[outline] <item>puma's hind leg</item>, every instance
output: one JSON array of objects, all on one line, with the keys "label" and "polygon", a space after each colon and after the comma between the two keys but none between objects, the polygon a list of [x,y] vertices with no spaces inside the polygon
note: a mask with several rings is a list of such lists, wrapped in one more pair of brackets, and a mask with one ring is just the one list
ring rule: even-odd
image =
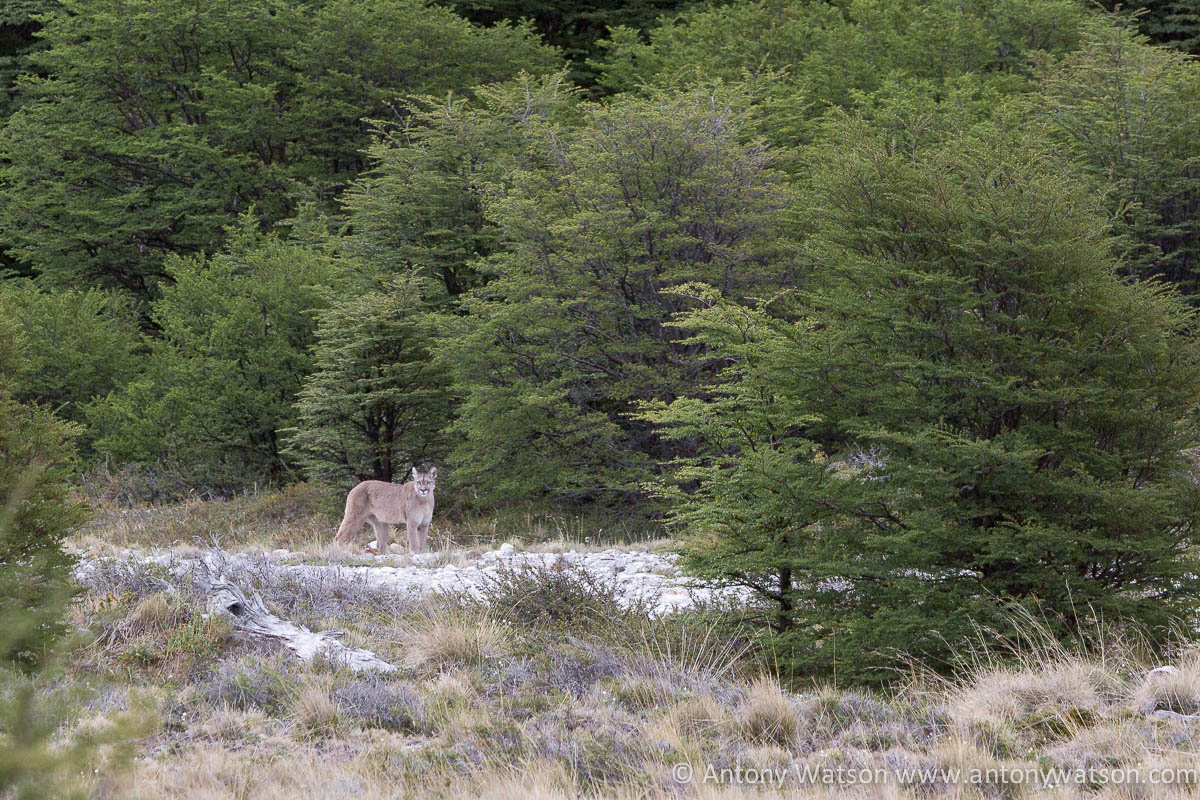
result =
[{"label": "puma's hind leg", "polygon": [[376,534],[376,548],[379,554],[387,554],[390,542],[390,524],[381,521],[373,515],[369,515],[367,520]]}]

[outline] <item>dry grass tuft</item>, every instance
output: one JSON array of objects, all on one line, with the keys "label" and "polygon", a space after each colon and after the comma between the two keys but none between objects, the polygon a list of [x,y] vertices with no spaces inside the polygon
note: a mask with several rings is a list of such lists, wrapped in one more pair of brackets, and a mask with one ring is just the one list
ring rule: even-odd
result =
[{"label": "dry grass tuft", "polygon": [[1062,728],[1077,728],[1106,713],[1120,700],[1123,684],[1121,677],[1112,667],[1077,657],[1063,656],[1057,662],[1035,666],[1031,665],[992,668],[970,676],[966,682],[951,690],[947,698],[947,712],[956,724],[968,727],[981,724],[1014,723],[1020,725],[1041,719]]},{"label": "dry grass tuft", "polygon": [[256,709],[244,710],[224,706],[217,709],[196,727],[196,731],[199,736],[219,742],[242,743],[252,740],[270,725],[270,720],[266,715]]},{"label": "dry grass tuft", "polygon": [[666,716],[672,726],[685,736],[696,739],[708,738],[730,726],[727,711],[711,695],[705,694],[685,697],[676,701],[668,708]]},{"label": "dry grass tuft", "polygon": [[445,706],[466,704],[476,697],[477,692],[468,676],[457,670],[451,670],[440,674],[430,683],[429,688],[431,694],[434,699]]},{"label": "dry grass tuft", "polygon": [[293,699],[291,706],[291,718],[302,735],[314,737],[323,737],[336,735],[343,726],[343,718],[340,708],[333,698],[328,688],[322,685],[313,684],[302,688]]},{"label": "dry grass tuft", "polygon": [[1182,714],[1200,714],[1200,651],[1192,651],[1176,665],[1176,672],[1152,674],[1146,675],[1142,682],[1134,689],[1131,700],[1134,709],[1147,712],[1158,710],[1167,710]]},{"label": "dry grass tuft", "polygon": [[799,731],[799,716],[791,701],[783,692],[777,682],[767,676],[760,676],[749,685],[745,698],[737,709],[736,720],[741,734],[753,743],[772,743],[787,747],[794,741]]},{"label": "dry grass tuft", "polygon": [[483,800],[573,800],[581,795],[573,777],[560,763],[528,763],[514,766],[506,772],[493,772],[480,781],[478,799]]},{"label": "dry grass tuft", "polygon": [[125,622],[125,627],[130,637],[144,633],[162,629],[168,626],[173,622],[174,616],[173,610],[166,594],[161,592],[157,592],[141,598],[127,616]]},{"label": "dry grass tuft", "polygon": [[422,620],[407,642],[405,664],[414,667],[441,667],[453,665],[477,664],[504,655],[510,635],[502,625],[486,617],[464,617],[449,615],[438,615]]}]

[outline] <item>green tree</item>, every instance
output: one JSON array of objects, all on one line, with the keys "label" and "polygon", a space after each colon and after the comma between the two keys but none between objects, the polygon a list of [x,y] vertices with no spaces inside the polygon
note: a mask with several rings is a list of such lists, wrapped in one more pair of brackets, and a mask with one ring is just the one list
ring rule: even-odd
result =
[{"label": "green tree", "polygon": [[68,495],[66,479],[74,465],[75,454],[71,443],[77,427],[57,418],[43,407],[15,402],[8,389],[20,359],[15,347],[18,326],[4,314],[0,314],[0,411],[0,618],[5,619],[0,665],[12,662],[35,665],[44,659],[52,642],[60,638],[66,629],[62,619],[63,604],[70,594],[72,560],[61,548],[62,539],[84,520],[83,507]]},{"label": "green tree", "polygon": [[[63,538],[84,521],[84,508],[71,497],[66,480],[74,459],[71,441],[75,425],[61,421],[42,406],[17,404],[6,390],[21,358],[15,348],[19,326],[4,313],[0,313],[0,618],[4,619],[0,629],[0,796],[17,800],[33,800],[87,797],[79,776],[90,773],[89,760],[99,743],[94,735],[64,735],[63,729],[81,714],[80,694],[63,684],[60,659],[69,629],[64,617],[75,588],[70,574],[74,561],[62,549]],[[133,730],[122,724],[102,742],[111,745]],[[110,747],[108,765],[116,763]]]},{"label": "green tree", "polygon": [[41,33],[48,47],[30,57],[37,74],[21,82],[22,105],[0,136],[0,221],[13,257],[58,284],[123,287],[149,299],[166,255],[217,251],[222,230],[251,207],[266,225],[290,216],[301,200],[333,198],[362,166],[361,153],[369,139],[364,117],[389,117],[392,101],[411,92],[444,93],[511,76],[520,70],[547,71],[557,68],[557,56],[526,30],[506,26],[479,30],[446,9],[426,6],[421,0],[333,0],[317,4],[256,0],[198,5],[178,0],[69,0]]},{"label": "green tree", "polygon": [[506,21],[530,20],[547,43],[560,49],[572,63],[572,81],[589,87],[596,83],[596,68],[588,62],[599,53],[599,40],[614,28],[621,27],[632,31],[645,32],[656,24],[660,16],[692,4],[686,0],[591,0],[587,3],[570,0],[443,0],[443,3],[477,24],[493,25]]},{"label": "green tree", "polygon": [[137,374],[141,343],[137,311],[128,298],[94,289],[85,290],[44,291],[28,280],[10,280],[0,284],[0,314],[16,323],[16,343],[20,356],[8,389],[15,400],[25,403],[34,402],[52,408],[59,417],[75,422],[84,422],[84,407],[91,401],[123,386]]},{"label": "green tree", "polygon": [[289,452],[313,480],[348,487],[363,479],[403,480],[411,466],[427,458],[440,455],[441,432],[449,420],[449,394],[446,379],[429,354],[433,321],[422,295],[427,286],[411,275],[392,280],[383,290],[371,291],[336,302],[322,313],[316,336],[312,373],[308,375],[296,401],[297,425],[290,433]]},{"label": "green tree", "polygon": [[484,281],[471,262],[494,251],[500,231],[485,215],[482,198],[487,185],[500,183],[516,168],[529,164],[534,155],[528,147],[534,131],[550,123],[562,124],[574,116],[577,103],[575,93],[560,74],[541,77],[523,75],[510,82],[478,88],[475,99],[423,97],[408,103],[404,124],[382,127],[367,153],[372,166],[348,190],[343,199],[349,232],[340,242],[346,253],[369,261],[376,270],[386,274],[414,271],[441,284],[445,291],[430,300],[440,306]]},{"label": "green tree", "polygon": [[1006,603],[1020,604],[1062,635],[1094,619],[1135,622],[1157,638],[1194,609],[1198,587],[1193,539],[1200,498],[1185,452],[1194,445],[1200,364],[1195,317],[1167,290],[1121,279],[1104,214],[1084,180],[1051,156],[1035,134],[1013,134],[986,123],[918,144],[855,117],[835,121],[810,157],[815,182],[805,204],[814,232],[808,244],[812,289],[751,309],[696,291],[710,306],[680,320],[728,366],[712,400],[699,395],[650,409],[649,417],[687,440],[702,440],[702,457],[678,465],[674,520],[693,534],[686,563],[699,572],[754,589],[770,603],[780,662],[797,672],[883,682],[906,654],[944,668],[979,626],[1007,635]]},{"label": "green tree", "polygon": [[1128,239],[1127,255],[1130,273],[1142,277],[1161,277],[1178,285],[1185,293],[1195,294],[1200,287],[1200,141],[1200,66],[1178,53],[1151,45],[1145,38],[1125,29],[1100,23],[1089,25],[1082,48],[1044,71],[1043,92],[1038,98],[1038,117],[1051,123],[1056,136],[1122,205],[1117,228]]},{"label": "green tree", "polygon": [[0,103],[0,119],[6,119],[15,109],[17,77],[31,70],[29,55],[43,46],[36,36],[43,26],[40,17],[62,10],[60,4],[54,0],[8,0],[0,8],[0,86],[5,95]]},{"label": "green tree", "polygon": [[439,351],[462,399],[454,425],[456,474],[492,498],[640,499],[640,482],[681,446],[662,442],[648,426],[627,416],[639,400],[674,397],[704,376],[697,349],[663,324],[686,304],[665,290],[681,283],[705,279],[736,297],[772,292],[786,280],[786,246],[775,230],[789,193],[766,147],[748,136],[744,97],[693,93],[629,99],[589,109],[583,127],[544,126],[531,143],[542,152],[487,198],[486,214],[501,230],[503,246],[477,265],[491,281],[463,297],[460,316],[448,318]]},{"label": "green tree", "polygon": [[1111,11],[1132,12],[1143,33],[1155,42],[1195,55],[1200,55],[1200,2],[1193,0],[1104,0],[1102,5]]},{"label": "green tree", "polygon": [[771,74],[773,82],[786,84],[789,94],[818,116],[830,104],[849,107],[856,93],[875,91],[884,81],[904,78],[945,81],[967,73],[983,75],[1011,92],[1029,86],[1033,56],[1040,52],[1062,53],[1075,45],[1086,10],[1074,0],[919,0],[851,0],[837,4],[804,0],[765,0],[699,7],[652,31],[647,43],[634,31],[618,28],[606,44],[601,83],[616,91],[673,81],[741,80],[748,74]]},{"label": "green tree", "polygon": [[89,408],[87,417],[98,433],[96,448],[120,462],[150,462],[161,459],[178,465],[195,485],[221,491],[282,478],[287,470],[278,430],[295,425],[294,403],[302,381],[311,368],[316,311],[327,306],[329,292],[338,282],[341,265],[317,247],[258,233],[248,216],[231,235],[226,251],[214,256],[172,256],[164,266],[172,281],[153,306],[153,319],[163,333],[152,342],[144,373]]}]

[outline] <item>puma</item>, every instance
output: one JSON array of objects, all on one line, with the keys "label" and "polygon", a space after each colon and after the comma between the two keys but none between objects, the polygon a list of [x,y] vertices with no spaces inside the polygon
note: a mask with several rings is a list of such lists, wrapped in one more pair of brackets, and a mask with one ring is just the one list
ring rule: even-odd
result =
[{"label": "puma", "polygon": [[410,553],[420,553],[424,551],[429,527],[434,509],[434,493],[437,475],[436,466],[425,472],[413,467],[412,481],[399,485],[383,481],[371,480],[361,482],[348,493],[344,516],[336,536],[338,542],[347,542],[361,528],[364,522],[369,523],[376,535],[378,553],[388,553],[391,524],[406,524]]}]

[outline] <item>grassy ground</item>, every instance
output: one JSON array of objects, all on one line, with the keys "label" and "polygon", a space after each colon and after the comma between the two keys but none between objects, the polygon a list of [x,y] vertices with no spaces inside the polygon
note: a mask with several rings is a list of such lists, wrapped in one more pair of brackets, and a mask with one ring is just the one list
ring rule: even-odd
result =
[{"label": "grassy ground", "polygon": [[[341,518],[344,495],[305,484],[296,484],[280,490],[220,500],[192,499],[176,503],[130,506],[114,502],[102,494],[88,498],[94,511],[91,522],[68,540],[71,547],[90,555],[110,555],[123,549],[216,547],[236,551],[286,550],[320,558],[331,556],[330,544]],[[489,515],[451,506],[437,509],[430,531],[429,550],[440,551],[493,547],[508,540],[529,550],[591,549],[615,546],[645,548],[662,544],[663,529],[640,520],[592,519],[518,509]],[[365,525],[358,535],[363,543],[374,537]],[[403,540],[403,526],[394,526],[393,538]]]},{"label": "grassy ground", "polygon": [[[203,597],[188,577],[116,560],[93,573],[71,614],[82,641],[70,656],[70,684],[94,687],[72,724],[75,731],[104,731],[123,717],[137,722],[132,758],[120,762],[104,749],[83,779],[93,796],[105,798],[548,798],[811,797],[1186,797],[1200,781],[1200,722],[1152,719],[1147,709],[1200,713],[1200,654],[1180,654],[1177,674],[1148,678],[1134,648],[1116,642],[1102,655],[1082,660],[1058,649],[1032,645],[1022,660],[1001,662],[981,651],[975,668],[954,682],[913,674],[884,695],[817,685],[782,688],[751,654],[727,615],[712,611],[654,619],[639,609],[622,609],[602,583],[566,571],[524,571],[497,582],[486,602],[447,598],[416,602],[338,577],[302,585],[266,567],[231,571],[235,583],[259,591],[273,613],[316,630],[345,630],[344,642],[372,650],[401,668],[390,676],[356,675],[323,662],[303,663],[277,645],[237,634],[225,620],[203,614]],[[226,547],[322,547],[333,517],[309,489],[295,493],[118,513],[116,509],[75,539],[81,549],[203,544],[210,536]],[[1038,786],[1051,769],[1073,770],[1064,789]],[[558,532],[545,528],[524,535],[554,539]],[[522,538],[514,528],[495,537]]]}]

